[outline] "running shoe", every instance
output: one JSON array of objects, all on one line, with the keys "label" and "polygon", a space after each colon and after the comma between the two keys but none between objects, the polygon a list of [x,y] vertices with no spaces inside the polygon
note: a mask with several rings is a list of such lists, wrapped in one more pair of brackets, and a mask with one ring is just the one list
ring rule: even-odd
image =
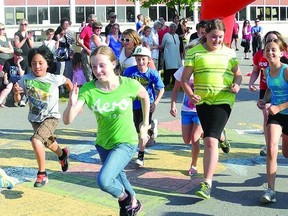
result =
[{"label": "running shoe", "polygon": [[67,148],[63,148],[63,151],[65,151],[66,155],[63,160],[59,160],[59,162],[61,165],[62,171],[65,172],[68,170],[68,165],[69,165],[68,161],[69,155],[69,150]]},{"label": "running shoe", "polygon": [[153,131],[152,138],[155,138],[153,139],[157,138],[158,134],[158,120],[156,119],[154,119],[151,124],[151,127]]},{"label": "running shoe", "polygon": [[120,209],[119,215],[122,216],[127,216],[127,210],[131,205],[131,196],[129,192],[125,190],[125,192],[126,192],[128,196],[123,200],[119,201],[118,199],[118,202]]},{"label": "running shoe", "polygon": [[206,199],[210,198],[211,190],[211,189],[208,183],[206,182],[201,182],[199,186],[199,187],[195,193],[198,196],[202,198]]},{"label": "running shoe", "polygon": [[139,200],[137,200],[137,207],[131,208],[133,207],[127,208],[126,215],[127,216],[135,216],[142,210],[143,206]]},{"label": "running shoe", "polygon": [[191,176],[197,175],[198,173],[196,168],[192,167],[188,170],[188,175]]},{"label": "running shoe", "polygon": [[260,151],[260,156],[264,156],[262,157],[267,156],[267,149],[266,145],[262,147]]},{"label": "running shoe", "polygon": [[41,187],[47,184],[48,182],[48,176],[44,174],[37,174],[37,178],[34,184],[34,187]]},{"label": "running shoe", "polygon": [[140,167],[144,166],[144,158],[139,158],[136,160],[136,164],[140,166]]},{"label": "running shoe", "polygon": [[271,190],[273,189],[267,188],[263,196],[261,196],[260,201],[261,203],[266,204],[271,203],[275,203],[276,201],[276,195],[275,191]]},{"label": "running shoe", "polygon": [[13,188],[15,183],[14,182],[12,179],[12,178],[9,177],[3,169],[0,169],[0,188],[14,189]]},{"label": "running shoe", "polygon": [[224,153],[229,153],[230,151],[230,143],[227,138],[226,130],[225,127],[223,131],[224,137],[224,141],[219,141],[220,147]]}]

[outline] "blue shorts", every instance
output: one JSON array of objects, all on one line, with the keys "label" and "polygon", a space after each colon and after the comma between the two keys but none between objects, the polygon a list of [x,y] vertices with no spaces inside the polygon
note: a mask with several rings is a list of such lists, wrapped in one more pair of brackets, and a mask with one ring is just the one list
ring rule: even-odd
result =
[{"label": "blue shorts", "polygon": [[200,124],[200,122],[197,112],[191,112],[185,111],[181,111],[181,121],[182,125],[186,125],[196,123],[196,124]]}]

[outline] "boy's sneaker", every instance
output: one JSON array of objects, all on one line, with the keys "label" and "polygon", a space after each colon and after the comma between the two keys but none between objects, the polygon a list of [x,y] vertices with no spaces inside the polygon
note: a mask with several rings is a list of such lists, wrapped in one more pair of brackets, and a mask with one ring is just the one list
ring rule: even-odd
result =
[{"label": "boy's sneaker", "polygon": [[152,138],[155,138],[153,139],[157,138],[158,134],[158,120],[156,119],[154,119],[151,124],[151,128],[153,131]]},{"label": "boy's sneaker", "polygon": [[44,174],[37,174],[37,178],[35,184],[34,182],[34,187],[41,187],[47,184],[48,182],[48,176]]},{"label": "boy's sneaker", "polygon": [[207,182],[201,182],[199,186],[199,187],[195,193],[198,196],[202,198],[208,199],[209,197],[210,199],[211,189]]},{"label": "boy's sneaker", "polygon": [[227,138],[226,131],[225,127],[223,131],[224,137],[224,141],[219,141],[220,146],[223,152],[225,153],[229,153],[230,151],[230,143]]},{"label": "boy's sneaker", "polygon": [[65,151],[66,155],[64,158],[65,159],[59,160],[59,162],[61,165],[62,171],[65,172],[69,169],[68,168],[69,162],[68,164],[69,150],[66,148],[61,149],[64,151]]},{"label": "boy's sneaker", "polygon": [[273,203],[277,202],[276,201],[276,195],[275,191],[271,190],[273,189],[267,188],[264,194],[260,199],[260,202],[264,204]]},{"label": "boy's sneaker", "polygon": [[26,103],[22,100],[20,100],[19,105],[18,103],[19,107],[25,107],[26,105]]},{"label": "boy's sneaker", "polygon": [[260,151],[260,156],[267,156],[267,149],[266,145],[262,147]]},{"label": "boy's sneaker", "polygon": [[14,182],[12,179],[12,178],[9,177],[3,169],[0,169],[0,188],[4,188],[11,189],[13,188],[15,183]]},{"label": "boy's sneaker", "polygon": [[126,215],[129,216],[135,216],[142,210],[143,206],[139,200],[137,200],[137,207],[133,208],[131,207],[127,209]]},{"label": "boy's sneaker", "polygon": [[136,163],[138,165],[141,167],[144,166],[144,158],[137,158]]}]

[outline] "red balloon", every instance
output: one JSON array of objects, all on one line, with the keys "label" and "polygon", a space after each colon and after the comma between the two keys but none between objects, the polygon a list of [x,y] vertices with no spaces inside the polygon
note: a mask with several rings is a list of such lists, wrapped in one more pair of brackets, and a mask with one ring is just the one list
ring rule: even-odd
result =
[{"label": "red balloon", "polygon": [[209,20],[217,18],[222,19],[225,25],[226,29],[225,37],[224,38],[224,42],[230,45],[234,21],[235,19],[235,14],[246,6],[254,1],[254,0],[219,0],[218,1],[212,0],[202,0],[201,4],[200,19],[202,20],[204,19]]}]

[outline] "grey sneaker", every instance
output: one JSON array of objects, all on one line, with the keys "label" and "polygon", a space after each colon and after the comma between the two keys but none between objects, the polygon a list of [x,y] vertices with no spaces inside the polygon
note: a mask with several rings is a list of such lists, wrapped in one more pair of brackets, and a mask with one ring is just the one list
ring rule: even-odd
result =
[{"label": "grey sneaker", "polygon": [[275,191],[271,190],[273,189],[267,188],[263,196],[261,196],[260,201],[261,203],[266,204],[271,203],[275,203],[276,201],[276,195]]},{"label": "grey sneaker", "polygon": [[230,151],[230,143],[227,138],[226,131],[225,127],[223,131],[223,132],[225,139],[224,137],[224,141],[219,141],[220,148],[221,148],[224,153],[229,153]]},{"label": "grey sneaker", "polygon": [[267,149],[266,145],[262,147],[260,151],[260,156],[264,156],[262,157],[267,156]]}]

